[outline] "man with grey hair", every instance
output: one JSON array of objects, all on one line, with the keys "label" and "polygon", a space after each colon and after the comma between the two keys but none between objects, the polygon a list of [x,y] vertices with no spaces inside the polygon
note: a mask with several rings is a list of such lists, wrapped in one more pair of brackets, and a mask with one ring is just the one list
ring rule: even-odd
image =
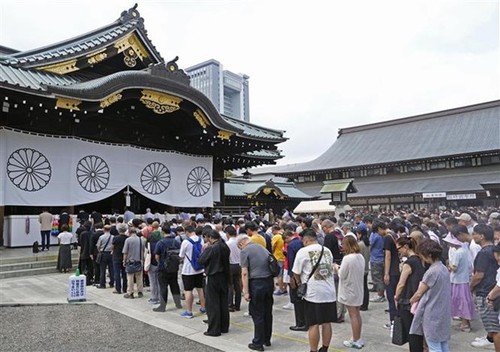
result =
[{"label": "man with grey hair", "polygon": [[125,223],[118,223],[116,228],[118,235],[113,237],[112,243],[112,247],[113,265],[115,285],[115,290],[112,292],[116,294],[121,294],[122,290],[126,292],[127,284],[127,276],[125,270],[125,268],[122,263],[123,261],[123,253],[122,253],[125,242],[127,238],[127,234],[126,234],[128,227]]},{"label": "man with grey hair", "polygon": [[351,222],[345,220],[341,226],[341,227],[344,237],[349,236],[351,236],[357,239],[356,235],[352,232],[352,226]]},{"label": "man with grey hair", "polygon": [[100,252],[102,257],[100,264],[100,279],[98,288],[106,288],[105,282],[106,280],[106,268],[108,269],[110,280],[109,286],[114,287],[114,277],[112,257],[111,250],[112,252],[112,243],[113,235],[110,233],[111,227],[110,225],[104,225],[104,232],[99,238],[97,242],[97,252]]},{"label": "man with grey hair", "polygon": [[241,260],[242,278],[244,298],[249,304],[249,312],[252,318],[254,325],[254,337],[252,341],[248,346],[251,350],[264,351],[264,346],[271,346],[272,326],[273,318],[272,314],[274,282],[273,277],[268,265],[269,252],[262,246],[251,241],[249,235],[239,235],[237,238],[237,245],[241,250]]},{"label": "man with grey hair", "polygon": [[[143,255],[144,250],[144,246],[143,242],[141,238],[137,236],[137,229],[132,226],[128,228],[129,237],[125,241],[124,247],[122,252],[123,254],[123,265],[125,268],[128,261],[133,261],[135,262],[140,261],[142,264],[144,260]],[[143,269],[137,272],[127,272],[127,280],[128,284],[127,289],[127,294],[124,295],[124,298],[134,298],[134,278],[137,284],[138,297],[140,298],[143,297]]]}]

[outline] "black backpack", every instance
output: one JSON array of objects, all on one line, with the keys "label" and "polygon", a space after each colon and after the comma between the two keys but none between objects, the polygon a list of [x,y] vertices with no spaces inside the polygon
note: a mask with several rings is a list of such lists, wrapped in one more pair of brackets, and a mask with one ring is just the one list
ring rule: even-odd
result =
[{"label": "black backpack", "polygon": [[180,261],[179,252],[180,254],[180,249],[173,247],[167,247],[166,249],[166,253],[162,259],[163,259],[163,266],[159,269],[167,273],[176,273],[179,269]]},{"label": "black backpack", "polygon": [[38,253],[39,251],[39,242],[37,241],[35,241],[32,246],[32,252],[34,253]]},{"label": "black backpack", "polygon": [[168,273],[175,273],[179,270],[180,260],[179,254],[180,250],[181,249],[173,248],[169,248],[171,249],[167,249],[167,253],[166,257],[164,261],[164,271]]}]

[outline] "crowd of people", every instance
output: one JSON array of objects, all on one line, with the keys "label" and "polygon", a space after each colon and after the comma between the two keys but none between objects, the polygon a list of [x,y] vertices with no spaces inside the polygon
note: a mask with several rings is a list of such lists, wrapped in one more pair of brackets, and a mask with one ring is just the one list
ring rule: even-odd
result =
[{"label": "crowd of people", "polygon": [[[409,345],[409,351],[448,351],[453,320],[458,322],[454,328],[461,332],[471,332],[471,321],[478,315],[488,335],[470,342],[473,347],[495,346],[500,351],[500,316],[495,302],[500,302],[500,243],[500,213],[494,209],[467,208],[458,210],[389,211],[385,212],[352,211],[336,216],[301,214],[296,216],[290,211],[260,217],[251,210],[243,218],[233,219],[216,212],[214,216],[200,214],[180,217],[163,223],[148,211],[143,218],[118,216],[95,220],[82,218],[77,234],[80,255],[79,268],[87,277],[88,284],[101,289],[111,286],[113,294],[122,294],[125,300],[144,297],[144,286],[150,286],[150,301],[154,312],[166,312],[169,288],[174,303],[182,317],[192,319],[195,295],[201,314],[207,314],[205,335],[217,337],[230,330],[230,313],[242,309],[242,300],[248,301],[248,313],[254,322],[254,336],[248,346],[250,350],[262,351],[272,343],[274,296],[288,295],[290,301],[283,309],[293,308],[295,323],[290,330],[307,332],[311,351],[327,352],[332,338],[332,323],[342,323],[349,318],[352,335],[344,337],[343,346],[361,350],[367,342],[362,337],[362,311],[368,310],[369,304],[387,303],[389,320],[384,326]],[[270,265],[270,258],[278,262],[281,271],[276,277]]]}]

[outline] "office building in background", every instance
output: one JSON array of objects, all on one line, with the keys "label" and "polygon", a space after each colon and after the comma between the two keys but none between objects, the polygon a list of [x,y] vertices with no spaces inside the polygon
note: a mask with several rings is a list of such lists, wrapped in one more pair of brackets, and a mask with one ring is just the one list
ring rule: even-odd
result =
[{"label": "office building in background", "polygon": [[189,76],[191,80],[191,86],[199,90],[209,98],[220,113],[227,116],[246,121],[250,121],[249,106],[249,76],[242,74],[237,74],[223,69],[222,64],[214,59],[209,60],[185,69],[184,70]]}]

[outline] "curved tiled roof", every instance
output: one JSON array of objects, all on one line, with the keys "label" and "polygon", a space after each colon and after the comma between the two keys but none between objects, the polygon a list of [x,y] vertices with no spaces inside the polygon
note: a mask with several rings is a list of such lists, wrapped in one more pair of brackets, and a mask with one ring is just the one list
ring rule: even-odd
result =
[{"label": "curved tiled roof", "polygon": [[264,138],[268,139],[273,138],[280,140],[284,142],[283,135],[286,131],[281,130],[277,130],[266,128],[261,127],[242,120],[230,117],[225,115],[221,115],[223,119],[229,123],[237,128],[243,129],[246,135],[258,138]]},{"label": "curved tiled roof", "polygon": [[8,86],[14,89],[28,90],[45,91],[45,86],[49,85],[52,86],[66,86],[78,83],[81,81],[74,76],[68,75],[59,75],[36,70],[27,70],[0,64],[0,86]]},{"label": "curved tiled roof", "polygon": [[85,52],[93,52],[102,48],[135,30],[154,55],[157,62],[163,61],[162,57],[148,38],[143,24],[144,20],[140,15],[135,6],[127,11],[122,12],[120,18],[111,24],[76,37],[54,44],[31,50],[19,52],[0,57],[0,62],[7,65],[27,68],[50,64],[66,60],[75,56],[79,56]]},{"label": "curved tiled roof", "polygon": [[312,197],[303,192],[296,187],[294,183],[290,182],[276,182],[272,179],[266,180],[241,180],[229,180],[224,186],[224,191],[226,196],[233,196],[246,197],[247,195],[254,194],[263,188],[275,188],[284,195],[290,198],[311,199]]},{"label": "curved tiled roof", "polygon": [[254,173],[266,173],[283,174],[344,168],[391,163],[404,162],[415,160],[437,158],[500,150],[500,100],[490,102],[383,122],[349,128],[341,129],[338,138],[329,149],[317,158],[309,162],[255,170]]}]

